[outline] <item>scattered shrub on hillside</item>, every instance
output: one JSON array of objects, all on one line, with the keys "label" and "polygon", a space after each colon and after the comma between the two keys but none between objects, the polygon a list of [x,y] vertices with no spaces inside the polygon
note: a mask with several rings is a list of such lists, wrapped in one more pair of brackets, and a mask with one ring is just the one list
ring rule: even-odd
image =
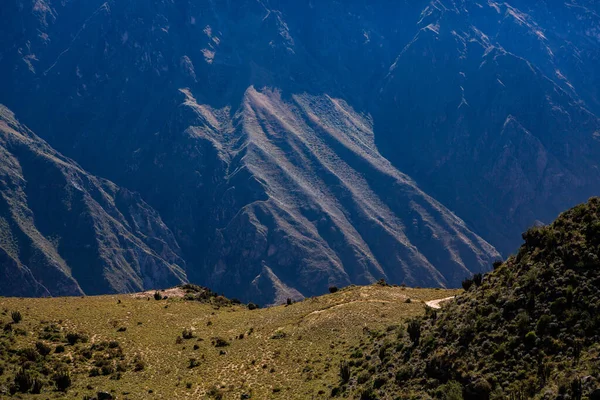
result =
[{"label": "scattered shrub on hillside", "polygon": [[214,347],[226,347],[230,345],[230,344],[227,340],[220,337],[216,337],[215,339],[214,337],[213,343]]},{"label": "scattered shrub on hillside", "polygon": [[465,291],[469,291],[469,290],[472,286],[474,283],[473,279],[467,278],[462,281],[462,286]]},{"label": "scattered shrub on hillside", "polygon": [[[484,277],[477,274],[463,282],[464,292],[435,316],[429,312],[420,322],[420,331],[415,321],[408,322],[407,335],[386,332],[381,338],[369,336],[372,342],[359,366],[350,362],[351,376],[357,376],[356,386],[351,385],[343,391],[335,391],[335,395],[356,398],[366,393],[386,395],[411,394],[414,398],[463,399],[487,399],[491,400],[536,398],[593,399],[600,400],[600,390],[596,390],[600,381],[600,368],[597,364],[597,348],[600,319],[597,312],[600,305],[600,199],[595,198],[584,204],[564,213],[551,225],[531,229],[523,235],[525,242],[516,255],[503,262],[494,262],[494,270]],[[371,389],[395,374],[397,387],[385,382],[375,393]],[[381,351],[386,342],[391,342],[393,351]],[[380,357],[370,357],[378,352]],[[407,346],[412,341],[413,349]]]},{"label": "scattered shrub on hillside", "polygon": [[71,333],[67,333],[66,338],[67,342],[71,345],[74,345],[78,343],[87,343],[88,339],[88,337],[84,334],[77,332],[69,332]]},{"label": "scattered shrub on hillside", "polygon": [[413,343],[414,346],[418,346],[421,334],[421,323],[420,321],[415,319],[410,321],[407,326],[407,331],[409,335],[410,339]]},{"label": "scattered shrub on hillside", "polygon": [[286,302],[286,306],[287,304],[288,306],[293,304],[293,302],[291,298],[287,298]]},{"label": "scattered shrub on hillside", "polygon": [[28,393],[33,386],[33,382],[34,380],[29,371],[22,368],[15,374],[14,381],[14,385],[17,391],[21,393]]},{"label": "scattered shrub on hillside", "polygon": [[347,383],[350,379],[351,373],[350,367],[348,362],[344,361],[340,362],[340,377],[343,384]]},{"label": "scattered shrub on hillside", "polygon": [[32,347],[28,347],[22,349],[18,351],[18,354],[24,359],[28,361],[34,362],[37,361],[38,357],[38,353],[36,349]]},{"label": "scattered shrub on hillside", "polygon": [[51,347],[42,342],[37,342],[35,346],[39,354],[45,357],[46,356],[50,354],[52,350]]},{"label": "scattered shrub on hillside", "polygon": [[163,299],[163,297],[160,292],[156,291],[153,296],[154,296],[154,299],[158,301]]},{"label": "scattered shrub on hillside", "polygon": [[33,379],[33,383],[30,392],[33,394],[40,394],[45,384],[45,383],[42,379],[38,378]]},{"label": "scattered shrub on hillside", "polygon": [[200,364],[200,362],[195,358],[190,358],[189,361],[189,366],[187,366],[191,369],[198,367]]},{"label": "scattered shrub on hillside", "polygon": [[287,335],[284,331],[280,330],[277,330],[271,337],[271,339],[282,339],[286,337]]},{"label": "scattered shrub on hillside", "polygon": [[72,383],[71,377],[69,372],[65,370],[61,371],[59,371],[52,376],[52,380],[53,380],[56,386],[59,391],[66,392],[71,385]]},{"label": "scattered shrub on hillside", "polygon": [[216,400],[222,400],[224,397],[224,395],[222,391],[215,386],[212,386],[207,393],[208,396]]},{"label": "scattered shrub on hillside", "polygon": [[329,288],[329,292],[331,293],[335,293],[339,290],[337,286],[330,286]]},{"label": "scattered shrub on hillside", "polygon": [[142,371],[145,369],[146,365],[146,364],[142,357],[138,354],[139,355],[136,355],[133,361],[133,370],[136,372]]},{"label": "scattered shrub on hillside", "polygon": [[259,306],[257,304],[253,303],[248,303],[248,305],[247,306],[249,310],[254,310],[259,308]]},{"label": "scattered shrub on hillside", "polygon": [[14,323],[17,324],[22,321],[22,313],[21,315],[20,311],[14,311],[12,312],[11,313],[11,317]]},{"label": "scattered shrub on hillside", "polygon": [[183,340],[184,339],[190,339],[194,338],[194,334],[192,330],[193,329],[184,329],[182,333]]},{"label": "scattered shrub on hillside", "polygon": [[436,397],[442,400],[463,400],[463,390],[462,386],[459,382],[455,381],[451,381],[439,387],[436,392]]}]

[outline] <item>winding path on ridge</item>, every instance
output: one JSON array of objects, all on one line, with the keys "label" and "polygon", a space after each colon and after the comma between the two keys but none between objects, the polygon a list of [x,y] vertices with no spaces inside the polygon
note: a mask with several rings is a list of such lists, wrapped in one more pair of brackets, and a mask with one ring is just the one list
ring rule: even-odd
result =
[{"label": "winding path on ridge", "polygon": [[429,307],[435,309],[440,309],[441,307],[441,303],[449,301],[454,299],[456,297],[454,296],[450,296],[452,297],[442,298],[444,299],[439,299],[428,301],[425,304]]}]

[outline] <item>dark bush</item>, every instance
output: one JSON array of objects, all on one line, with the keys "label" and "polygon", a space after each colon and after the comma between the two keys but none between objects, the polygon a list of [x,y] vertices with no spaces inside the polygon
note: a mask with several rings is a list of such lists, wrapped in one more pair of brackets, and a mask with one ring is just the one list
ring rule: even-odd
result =
[{"label": "dark bush", "polygon": [[466,278],[466,279],[462,281],[462,286],[465,291],[469,291],[469,290],[474,283],[472,279],[468,278]]},{"label": "dark bush", "polygon": [[69,332],[71,333],[67,333],[66,337],[67,341],[70,345],[75,345],[75,344],[80,342],[85,344],[88,340],[87,336],[83,334],[76,332]]},{"label": "dark bush", "polygon": [[329,292],[331,293],[335,293],[339,290],[337,286],[330,286],[329,288]]},{"label": "dark bush", "polygon": [[27,393],[32,389],[34,380],[31,375],[30,372],[22,368],[15,374],[14,380],[14,384],[18,392]]},{"label": "dark bush", "polygon": [[144,361],[141,356],[137,355],[135,356],[133,363],[133,370],[136,372],[142,371],[145,369],[146,365]]},{"label": "dark bush", "polygon": [[55,353],[63,353],[65,352],[65,348],[64,345],[57,345],[55,349]]},{"label": "dark bush", "polygon": [[226,340],[220,337],[218,337],[214,339],[214,343],[213,341],[215,347],[226,347],[230,345],[230,343]]},{"label": "dark bush", "polygon": [[247,306],[249,310],[254,310],[259,308],[259,306],[257,304],[253,303],[248,303],[248,305]]},{"label": "dark bush", "polygon": [[14,323],[17,324],[22,321],[22,314],[19,312],[21,311],[14,311],[11,313],[11,317]]},{"label": "dark bush", "polygon": [[36,348],[39,354],[45,357],[46,356],[51,353],[52,350],[51,347],[42,342],[37,342],[36,344]]},{"label": "dark bush", "polygon": [[477,287],[481,286],[483,278],[483,275],[480,273],[478,273],[473,276],[473,282]]},{"label": "dark bush", "polygon": [[200,363],[196,358],[190,358],[189,361],[189,368],[192,369],[197,367],[201,364]]},{"label": "dark bush", "polygon": [[377,377],[373,382],[373,387],[376,389],[378,389],[382,387],[386,384],[387,380],[385,377]]},{"label": "dark bush", "polygon": [[115,372],[115,369],[113,365],[111,364],[104,364],[106,365],[102,365],[101,370],[102,375],[109,375]]},{"label": "dark bush", "polygon": [[351,373],[349,363],[345,361],[341,361],[343,362],[340,362],[340,377],[343,384],[347,383],[349,381]]},{"label": "dark bush", "polygon": [[38,378],[37,378],[33,380],[33,383],[31,389],[31,393],[34,394],[40,394],[42,390],[45,383],[44,381]]},{"label": "dark bush", "polygon": [[28,348],[21,349],[18,353],[25,359],[29,361],[35,362],[38,358],[38,354],[37,350],[31,347],[26,347]]},{"label": "dark bush", "polygon": [[156,291],[154,294],[154,299],[158,301],[163,299],[161,298],[163,298],[160,292]]},{"label": "dark bush", "polygon": [[60,371],[56,373],[55,373],[52,378],[56,386],[59,391],[66,392],[69,387],[71,386],[72,382],[71,377],[68,371]]},{"label": "dark bush", "polygon": [[182,333],[182,334],[183,339],[190,339],[194,338],[194,334],[192,330],[190,329],[184,329]]},{"label": "dark bush", "polygon": [[420,321],[416,320],[413,320],[408,323],[407,327],[407,331],[409,334],[410,340],[413,342],[414,346],[418,346],[421,333],[421,325]]}]

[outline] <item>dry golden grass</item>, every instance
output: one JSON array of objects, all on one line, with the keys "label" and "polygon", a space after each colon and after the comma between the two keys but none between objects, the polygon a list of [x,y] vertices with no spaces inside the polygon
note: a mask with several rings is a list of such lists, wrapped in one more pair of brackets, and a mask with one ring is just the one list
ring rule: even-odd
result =
[{"label": "dry golden grass", "polygon": [[[329,396],[332,387],[338,383],[339,364],[355,348],[366,343],[365,329],[382,330],[424,312],[424,302],[454,295],[459,291],[432,289],[416,289],[373,285],[365,287],[350,287],[334,293],[290,305],[250,311],[244,306],[221,307],[175,298],[158,301],[151,298],[127,295],[78,298],[32,299],[0,298],[0,310],[7,311],[0,319],[5,324],[10,318],[10,311],[19,310],[23,315],[23,321],[18,325],[29,333],[25,336],[15,336],[17,349],[30,346],[37,340],[39,330],[44,324],[55,323],[65,332],[85,332],[92,342],[116,340],[120,343],[129,362],[138,354],[146,361],[146,368],[138,373],[130,370],[123,373],[120,380],[111,380],[108,376],[88,377],[89,366],[75,361],[68,365],[73,372],[73,386],[65,395],[46,388],[42,395],[26,395],[32,398],[66,398],[81,399],[86,395],[93,395],[99,390],[112,392],[121,399],[188,399],[219,397],[238,400],[245,393],[256,399],[308,399]],[[196,337],[175,343],[185,329],[191,329]],[[227,340],[231,345],[217,348],[210,342],[217,337]],[[67,350],[61,357],[70,358],[75,350],[67,345]],[[189,368],[191,357],[200,362],[196,368]],[[11,373],[8,369],[0,379],[0,386]],[[123,332],[117,332],[120,327],[128,328]]]}]

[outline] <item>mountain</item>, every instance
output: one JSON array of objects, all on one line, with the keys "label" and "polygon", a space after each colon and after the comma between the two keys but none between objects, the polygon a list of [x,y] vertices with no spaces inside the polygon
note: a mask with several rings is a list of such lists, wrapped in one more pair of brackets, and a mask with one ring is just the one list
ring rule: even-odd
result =
[{"label": "mountain", "polygon": [[464,276],[489,269],[492,261],[516,248],[518,234],[534,223],[550,221],[562,210],[597,194],[600,126],[597,88],[599,65],[599,7],[592,1],[547,2],[407,1],[237,1],[100,1],[8,0],[0,12],[0,101],[10,107],[28,127],[87,171],[137,193],[163,220],[181,249],[188,279],[234,297],[265,303],[323,293],[329,285],[370,282],[382,278],[397,284],[457,286]]},{"label": "mountain", "polygon": [[185,265],[173,235],[160,218],[137,194],[121,188],[111,182],[92,176],[71,160],[54,151],[50,146],[19,123],[7,108],[0,106],[0,275],[0,293],[7,296],[61,296],[136,291],[157,287],[168,287],[186,280]]},{"label": "mountain", "polygon": [[446,399],[555,398],[599,398],[600,374],[598,370],[598,329],[600,325],[597,310],[600,305],[600,266],[598,257],[600,253],[600,199],[594,198],[564,213],[551,225],[533,228],[523,234],[524,243],[518,252],[503,264],[497,264],[494,272],[465,281],[466,292],[457,296],[455,300],[443,306],[441,311],[429,310],[426,316],[409,322],[401,334],[383,334],[364,349],[365,353],[378,355],[369,360],[352,360],[348,366],[352,370],[348,388],[364,398],[387,398],[392,395],[407,399],[410,393]]}]

